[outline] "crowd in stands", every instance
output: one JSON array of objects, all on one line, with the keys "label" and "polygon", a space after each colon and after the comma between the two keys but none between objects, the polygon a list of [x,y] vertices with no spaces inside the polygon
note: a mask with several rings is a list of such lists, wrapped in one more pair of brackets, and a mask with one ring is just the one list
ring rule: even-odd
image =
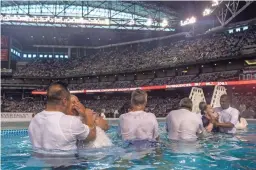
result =
[{"label": "crowd in stands", "polygon": [[256,44],[255,39],[256,29],[252,28],[249,30],[231,34],[225,33],[213,33],[180,40],[173,40],[167,39],[159,41],[153,41],[123,46],[102,49],[92,52],[92,55],[77,57],[73,57],[69,59],[46,59],[42,58],[36,59],[28,63],[26,67],[20,69],[15,72],[14,76],[31,77],[55,77],[64,76],[87,75],[127,72],[132,71],[137,71],[154,68],[154,69],[179,65],[184,64],[191,64],[202,61],[203,62],[215,59],[224,59],[233,56],[239,56],[241,49],[246,46]]},{"label": "crowd in stands", "polygon": [[[126,96],[116,96],[110,98],[106,96],[98,96],[93,99],[86,99],[80,98],[81,102],[87,107],[92,109],[97,112],[100,113],[104,112],[107,118],[118,118],[122,112],[122,107],[130,102],[130,96],[128,95]],[[148,102],[146,110],[153,113],[158,117],[164,117],[172,110],[177,109],[180,100],[186,96],[177,93],[172,96],[148,96]],[[30,98],[21,100],[16,99],[12,99],[2,99],[1,108],[3,112],[31,112],[36,113],[42,111],[44,108],[45,103],[44,100],[34,99]],[[256,108],[255,106],[256,100],[256,96],[251,93],[246,94],[232,94],[232,106],[235,107],[241,111],[243,117],[248,118],[256,118],[256,114],[255,112]],[[239,107],[243,105],[246,106],[244,110]],[[206,101],[210,102],[206,93]]]},{"label": "crowd in stands", "polygon": [[175,76],[175,77],[156,78],[152,79],[137,80],[127,81],[104,82],[92,83],[91,83],[69,84],[69,89],[71,90],[86,89],[96,89],[117,88],[124,88],[137,87],[155,85],[163,85],[178,84],[196,82],[218,81],[229,80],[233,80],[238,79],[238,71],[227,71],[225,72],[221,72],[207,73],[196,75]]}]

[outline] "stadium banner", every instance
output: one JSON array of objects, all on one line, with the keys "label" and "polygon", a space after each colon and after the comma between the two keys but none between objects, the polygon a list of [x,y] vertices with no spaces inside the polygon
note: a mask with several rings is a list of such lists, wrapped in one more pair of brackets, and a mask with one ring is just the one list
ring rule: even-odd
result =
[{"label": "stadium banner", "polygon": [[166,85],[162,85],[160,86],[144,86],[140,88],[143,90],[155,90],[166,89]]},{"label": "stadium banner", "polygon": [[[242,81],[231,81],[213,82],[207,82],[195,83],[177,84],[171,85],[153,86],[148,86],[142,87],[128,88],[110,89],[104,89],[86,90],[77,90],[71,91],[69,92],[73,94],[84,93],[91,93],[110,92],[118,92],[133,91],[137,89],[148,90],[152,90],[167,89],[176,88],[189,87],[193,87],[198,86],[196,87],[211,86],[216,86],[235,85],[245,85],[256,84],[256,80],[246,80]],[[44,95],[47,93],[44,91],[32,91],[32,94],[37,95]]]},{"label": "stadium banner", "polygon": [[31,121],[33,113],[22,113],[16,112],[18,113],[6,112],[2,112],[1,115],[1,122],[27,122]]},{"label": "stadium banner", "polygon": [[8,49],[1,49],[1,61],[8,61],[9,56],[8,55]]},{"label": "stadium banner", "polygon": [[92,93],[107,92],[118,92],[129,91],[133,91],[137,89],[141,89],[141,87],[137,87],[135,88],[126,88],[112,89],[103,89],[89,90],[85,90],[86,93]]},{"label": "stadium banner", "polygon": [[1,69],[1,72],[2,74],[7,73],[11,74],[12,73],[12,69]]},{"label": "stadium banner", "polygon": [[8,41],[8,37],[3,35],[1,37],[1,49],[8,49],[9,45]]},{"label": "stadium banner", "polygon": [[[74,94],[78,94],[85,93],[85,90],[71,90],[70,93]],[[32,91],[32,94],[38,95],[36,94],[46,95],[46,91]]]}]

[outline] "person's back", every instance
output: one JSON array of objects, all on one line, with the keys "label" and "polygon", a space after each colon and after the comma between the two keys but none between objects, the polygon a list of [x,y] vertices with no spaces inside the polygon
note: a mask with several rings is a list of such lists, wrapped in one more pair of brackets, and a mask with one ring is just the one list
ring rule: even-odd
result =
[{"label": "person's back", "polygon": [[178,109],[180,110],[175,110],[170,112],[167,117],[167,124],[168,134],[168,138],[174,140],[196,140],[197,138],[197,132],[203,127],[199,127],[202,125],[202,121],[199,116],[195,113],[193,113],[186,109]]},{"label": "person's back", "polygon": [[166,127],[168,134],[168,138],[172,140],[186,140],[193,141],[197,139],[197,133],[201,133],[203,129],[202,121],[201,117],[197,114],[190,111],[192,108],[192,102],[189,98],[185,98],[181,100],[180,105],[181,109],[177,110],[171,111],[166,118]]},{"label": "person's back", "polygon": [[[69,110],[71,105],[70,100],[70,93],[65,85],[59,82],[55,82],[48,87],[47,94],[47,102],[45,110],[35,115],[35,117],[31,121],[28,129],[30,140],[34,149],[47,150],[60,150],[64,151],[76,149],[76,140],[93,140],[96,135],[96,130],[93,121],[92,117],[88,116],[92,113],[90,111],[86,111],[86,109],[80,105],[75,105],[74,108],[83,118],[83,121],[74,116],[70,116],[65,114]],[[87,125],[83,124],[87,120]]]},{"label": "person's back", "polygon": [[140,90],[136,90],[132,92],[131,101],[131,108],[129,112],[120,116],[119,119],[119,126],[120,134],[122,135],[122,139],[127,141],[128,140],[148,140],[153,141],[158,140],[159,135],[158,132],[158,123],[154,114],[150,113],[144,111],[147,103],[147,93],[144,91]]},{"label": "person's back", "polygon": [[120,116],[120,127],[121,133],[123,140],[146,140],[144,139],[151,140],[155,140],[158,136],[158,123],[154,114],[142,111],[137,111],[133,112],[129,112]]},{"label": "person's back", "polygon": [[66,115],[62,112],[50,111],[42,111],[35,116],[31,121],[29,128],[29,135],[32,140],[31,141],[34,148],[49,150],[76,150],[76,140],[84,140],[89,133],[89,129],[82,124],[81,120],[73,116]]}]

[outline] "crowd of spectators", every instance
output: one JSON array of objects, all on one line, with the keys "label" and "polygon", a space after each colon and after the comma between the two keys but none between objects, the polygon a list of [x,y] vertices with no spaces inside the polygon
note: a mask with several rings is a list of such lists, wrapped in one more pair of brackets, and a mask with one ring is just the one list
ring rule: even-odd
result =
[{"label": "crowd of spectators", "polygon": [[[85,106],[90,108],[94,110],[99,113],[104,112],[107,117],[119,117],[120,113],[120,109],[122,108],[124,104],[129,103],[130,99],[129,101],[130,96],[125,96],[127,97],[115,97],[110,99],[102,97],[101,97],[97,99],[85,100],[81,99],[81,101]],[[26,100],[17,100],[4,99],[2,105],[2,111],[5,112],[31,112],[36,113],[43,110],[44,108],[44,101],[31,99],[30,101]],[[177,106],[179,101],[182,98],[176,97],[178,98],[168,97],[149,97],[148,101],[147,110],[148,111],[153,113],[157,115],[155,116],[161,117],[165,116],[168,111],[173,109]]]},{"label": "crowd of spectators", "polygon": [[[117,118],[123,113],[122,108],[126,105],[130,103],[130,95],[122,96],[114,96],[110,97],[106,95],[107,96],[96,96],[93,98],[87,99],[80,97],[81,102],[87,107],[92,109],[99,113],[105,112],[106,117],[111,118]],[[164,117],[172,110],[177,109],[180,100],[187,95],[177,93],[174,95],[167,95],[163,96],[159,95],[149,95],[148,100],[148,105],[147,103],[146,111],[154,113],[158,117]],[[1,108],[1,112],[29,112],[36,113],[42,111],[44,108],[45,101],[41,99],[34,99],[32,98],[20,100],[16,99],[12,99],[2,99]],[[256,96],[252,93],[232,93],[232,106],[240,110],[242,116],[246,118],[256,118],[255,107],[256,100]],[[240,109],[241,105],[245,105],[245,109]],[[210,101],[209,99],[205,101]],[[207,98],[207,94],[205,97]]]},{"label": "crowd of spectators", "polygon": [[216,81],[231,80],[238,79],[238,71],[227,71],[225,72],[221,72],[207,73],[196,75],[191,75],[177,76],[171,77],[157,78],[151,79],[124,81],[105,82],[89,83],[69,84],[69,88],[70,90],[89,89],[97,89],[118,88],[124,88],[139,87],[143,86],[160,85],[180,84],[184,83],[199,82]]},{"label": "crowd of spectators", "polygon": [[69,59],[48,59],[40,58],[28,63],[26,67],[18,70],[14,73],[15,76],[30,77],[57,77],[64,76],[87,75],[127,72],[133,71],[138,71],[155,68],[154,69],[179,65],[184,64],[192,64],[200,61],[204,62],[214,59],[221,59],[233,56],[240,56],[240,50],[247,45],[252,45],[256,43],[255,41],[256,29],[252,28],[249,30],[231,34],[225,33],[213,33],[180,40],[175,40],[167,39],[159,41],[153,41],[136,44],[114,47],[102,49],[92,52],[92,55],[80,57],[73,57]]}]

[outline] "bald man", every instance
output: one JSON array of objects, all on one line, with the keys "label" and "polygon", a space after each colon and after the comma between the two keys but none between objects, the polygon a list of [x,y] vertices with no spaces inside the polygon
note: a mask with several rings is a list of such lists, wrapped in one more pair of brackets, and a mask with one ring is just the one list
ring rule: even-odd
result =
[{"label": "bald man", "polygon": [[[105,132],[105,131],[109,129],[109,127],[107,121],[103,119],[104,118],[96,114],[93,114],[91,115],[95,121],[96,127],[96,139],[93,141],[78,141],[77,145],[79,149],[80,148],[97,148],[111,146],[112,144],[111,140],[109,138]],[[79,116],[79,113],[72,107],[81,102],[79,100],[75,95],[71,95],[71,105],[68,114],[74,116]],[[84,122],[85,124],[87,123],[85,122]]]},{"label": "bald man", "polygon": [[[75,150],[77,149],[76,141],[85,140],[94,140],[96,136],[96,127],[94,121],[90,115],[92,114],[92,111],[85,109],[82,105],[78,103],[73,106],[73,108],[82,118],[82,120],[74,116],[67,115],[70,107],[70,93],[68,90],[66,85],[60,82],[55,82],[48,87],[47,94],[47,102],[45,110],[35,115],[35,116],[31,121],[28,129],[30,140],[34,149],[47,150],[60,150],[64,151]],[[86,121],[86,124],[82,123]]]},{"label": "bald man", "polygon": [[220,132],[233,134],[236,133],[236,129],[235,127],[238,122],[240,112],[236,109],[230,106],[231,102],[231,101],[228,95],[226,94],[225,94],[220,97],[220,103],[221,107],[214,108],[214,111],[219,114],[219,119],[217,123],[217,121],[213,121],[214,125],[220,129]]}]

